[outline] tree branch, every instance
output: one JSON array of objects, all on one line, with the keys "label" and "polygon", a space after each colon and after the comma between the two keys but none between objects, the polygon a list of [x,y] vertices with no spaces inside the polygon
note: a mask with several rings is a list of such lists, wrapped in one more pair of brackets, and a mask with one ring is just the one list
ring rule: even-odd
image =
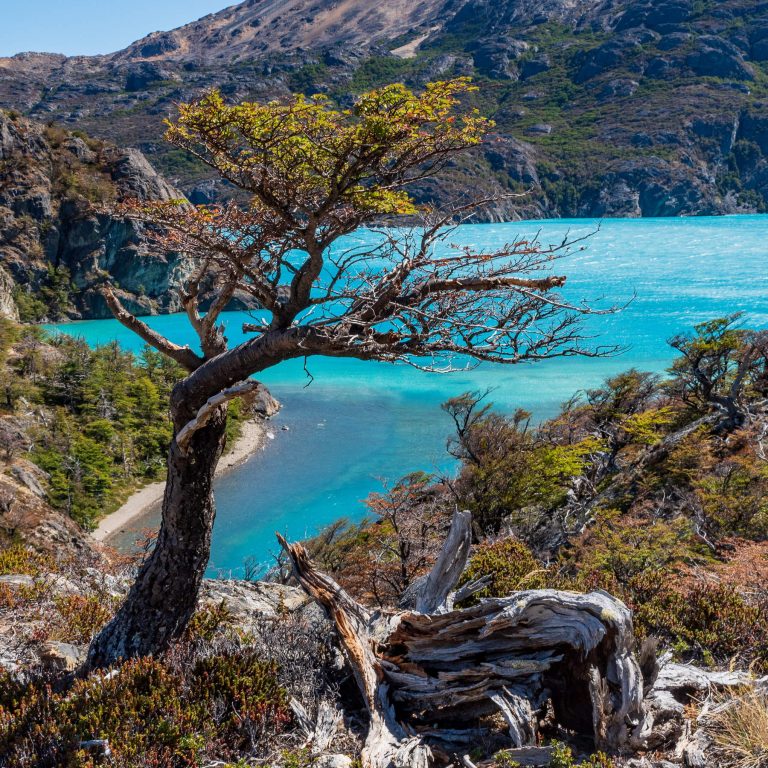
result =
[{"label": "tree branch", "polygon": [[180,346],[170,341],[126,310],[110,286],[102,286],[101,293],[107,305],[115,318],[124,326],[143,339],[146,343],[175,361],[190,372],[194,371],[205,361],[187,346]]},{"label": "tree branch", "polygon": [[487,277],[478,275],[469,277],[450,279],[439,279],[431,280],[416,288],[414,292],[422,296],[449,291],[487,291],[508,288],[521,288],[529,290],[548,291],[566,284],[566,276],[552,276],[540,279],[527,279],[511,277]]}]

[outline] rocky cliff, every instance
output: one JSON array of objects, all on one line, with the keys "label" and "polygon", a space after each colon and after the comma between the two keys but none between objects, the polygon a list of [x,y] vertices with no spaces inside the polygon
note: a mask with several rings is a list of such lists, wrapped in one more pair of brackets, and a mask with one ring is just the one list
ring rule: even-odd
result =
[{"label": "rocky cliff", "polygon": [[145,244],[140,226],[99,211],[101,205],[124,198],[173,199],[184,196],[161,178],[138,149],[120,150],[110,144],[0,111],[0,314],[15,319],[34,320],[110,316],[96,288],[109,275],[125,301],[136,312],[143,314],[177,310],[176,288],[184,274],[185,266],[180,259],[152,252]]},{"label": "rocky cliff", "polygon": [[525,216],[655,216],[764,211],[768,193],[768,4],[747,0],[408,0],[384,4],[365,0],[248,0],[174,31],[153,34],[110,56],[69,58],[46,54],[25,54],[0,61],[0,104],[142,150],[197,203],[231,194],[191,158],[162,144],[162,118],[174,112],[174,104],[218,85],[229,99],[269,99],[294,91],[325,92],[344,104],[366,88],[400,79],[416,87],[432,79],[471,74],[482,87],[475,104],[497,121],[497,132],[478,153],[452,168],[442,179],[418,190],[418,197],[444,203],[471,189],[482,193],[529,192],[524,201],[513,200],[486,214],[491,219]]}]

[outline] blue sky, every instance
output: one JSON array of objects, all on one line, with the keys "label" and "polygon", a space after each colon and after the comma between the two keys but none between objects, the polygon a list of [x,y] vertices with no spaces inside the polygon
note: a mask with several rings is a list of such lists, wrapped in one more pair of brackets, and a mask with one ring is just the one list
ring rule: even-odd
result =
[{"label": "blue sky", "polygon": [[70,55],[109,53],[120,49],[151,32],[171,29],[228,6],[235,4],[238,0],[0,0],[0,56],[7,56],[24,51],[37,51],[63,53]]}]

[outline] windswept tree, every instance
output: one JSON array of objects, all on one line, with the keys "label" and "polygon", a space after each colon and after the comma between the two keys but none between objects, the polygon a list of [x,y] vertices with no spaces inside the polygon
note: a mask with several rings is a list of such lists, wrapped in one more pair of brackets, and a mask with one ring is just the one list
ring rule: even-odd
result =
[{"label": "windswept tree", "polygon": [[695,325],[693,335],[677,335],[668,342],[681,356],[670,369],[672,379],[668,389],[697,412],[712,410],[723,415],[721,426],[731,430],[742,425],[747,415],[744,392],[752,387],[760,391],[764,388],[768,366],[768,333],[743,330],[736,325],[743,318],[740,313]]},{"label": "windswept tree", "polygon": [[[103,294],[116,318],[156,349],[179,363],[188,372],[172,391],[170,406],[173,428],[161,528],[156,545],[116,615],[91,645],[88,666],[97,668],[124,658],[160,651],[185,628],[193,612],[208,557],[215,510],[211,482],[224,445],[227,402],[261,386],[251,377],[286,360],[319,355],[407,363],[431,370],[465,365],[467,360],[511,363],[587,353],[578,334],[578,320],[585,307],[569,307],[554,293],[566,280],[551,273],[553,261],[568,252],[569,242],[544,247],[537,241],[515,241],[489,253],[445,244],[452,225],[467,217],[482,200],[445,214],[416,206],[406,190],[409,184],[440,172],[456,155],[479,143],[491,123],[460,103],[473,86],[461,79],[429,85],[417,95],[402,85],[388,86],[360,97],[353,109],[339,110],[323,97],[295,97],[283,103],[228,105],[216,91],[180,109],[166,136],[173,145],[188,151],[248,195],[249,203],[195,209],[184,203],[126,204],[122,213],[145,222],[161,248],[186,254],[193,267],[183,293],[183,305],[199,340],[199,349],[174,344],[128,312],[110,287]],[[235,298],[246,299],[259,310],[257,321],[243,326],[248,340],[230,347],[220,320]],[[340,238],[365,225],[374,226],[402,214],[421,219],[410,231],[378,229],[356,246],[344,248]]]}]

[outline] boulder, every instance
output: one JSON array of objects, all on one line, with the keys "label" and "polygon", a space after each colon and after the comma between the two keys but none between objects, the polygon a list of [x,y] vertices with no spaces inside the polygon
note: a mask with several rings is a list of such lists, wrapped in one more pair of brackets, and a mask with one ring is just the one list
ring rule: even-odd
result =
[{"label": "boulder", "polygon": [[694,0],[651,0],[649,1],[629,4],[628,8],[621,16],[616,26],[617,31],[639,27],[657,30],[663,30],[672,25],[676,25],[688,21],[694,11]]},{"label": "boulder", "polygon": [[527,59],[520,64],[520,78],[524,80],[546,71],[548,71],[551,67],[551,61],[548,55],[543,54],[531,59]]},{"label": "boulder", "polygon": [[188,196],[189,201],[195,205],[210,205],[218,201],[220,197],[220,192],[219,183],[214,179],[209,179],[201,182],[192,188]]},{"label": "boulder", "polygon": [[321,755],[312,762],[312,768],[351,768],[353,761],[350,757],[342,754],[329,754],[325,755]]},{"label": "boulder", "polygon": [[643,38],[631,35],[612,39],[586,53],[582,64],[573,79],[578,83],[583,83],[610,70],[620,67],[624,69],[630,68],[633,59],[642,52]]},{"label": "boulder", "polygon": [[53,641],[49,641],[42,644],[38,650],[40,660],[44,667],[56,672],[74,672],[81,666],[85,659],[87,650],[84,646],[79,646],[67,643]]},{"label": "boulder", "polygon": [[598,90],[598,98],[601,102],[605,102],[620,98],[626,98],[632,96],[637,90],[639,86],[638,81],[627,78],[617,78],[606,83]]},{"label": "boulder", "polygon": [[518,67],[514,62],[515,52],[502,42],[491,41],[482,43],[473,50],[474,64],[480,72],[493,79],[512,80],[518,80],[520,75]]},{"label": "boulder", "polygon": [[174,71],[150,62],[143,62],[139,64],[130,65],[123,70],[125,78],[125,89],[130,93],[143,91],[154,84],[165,81],[178,79]]},{"label": "boulder", "polygon": [[141,58],[151,58],[161,56],[179,49],[180,44],[173,32],[158,32],[147,36],[136,44],[135,56]]},{"label": "boulder", "polygon": [[753,67],[746,63],[741,52],[736,46],[720,37],[713,35],[704,35],[698,38],[695,50],[686,57],[685,63],[696,75],[729,78],[740,80],[753,80],[755,76]]},{"label": "boulder", "polygon": [[44,486],[48,478],[48,474],[30,462],[22,461],[15,464],[11,470],[12,475],[23,485],[36,496],[42,499],[46,497],[46,491]]},{"label": "boulder", "polygon": [[693,36],[687,32],[676,32],[662,36],[656,45],[659,50],[666,51],[675,50],[688,44]]},{"label": "boulder", "polygon": [[130,148],[118,154],[112,165],[111,174],[112,178],[126,194],[141,199],[164,200],[182,199],[184,195],[168,183],[151,165],[143,154],[137,149]]}]

